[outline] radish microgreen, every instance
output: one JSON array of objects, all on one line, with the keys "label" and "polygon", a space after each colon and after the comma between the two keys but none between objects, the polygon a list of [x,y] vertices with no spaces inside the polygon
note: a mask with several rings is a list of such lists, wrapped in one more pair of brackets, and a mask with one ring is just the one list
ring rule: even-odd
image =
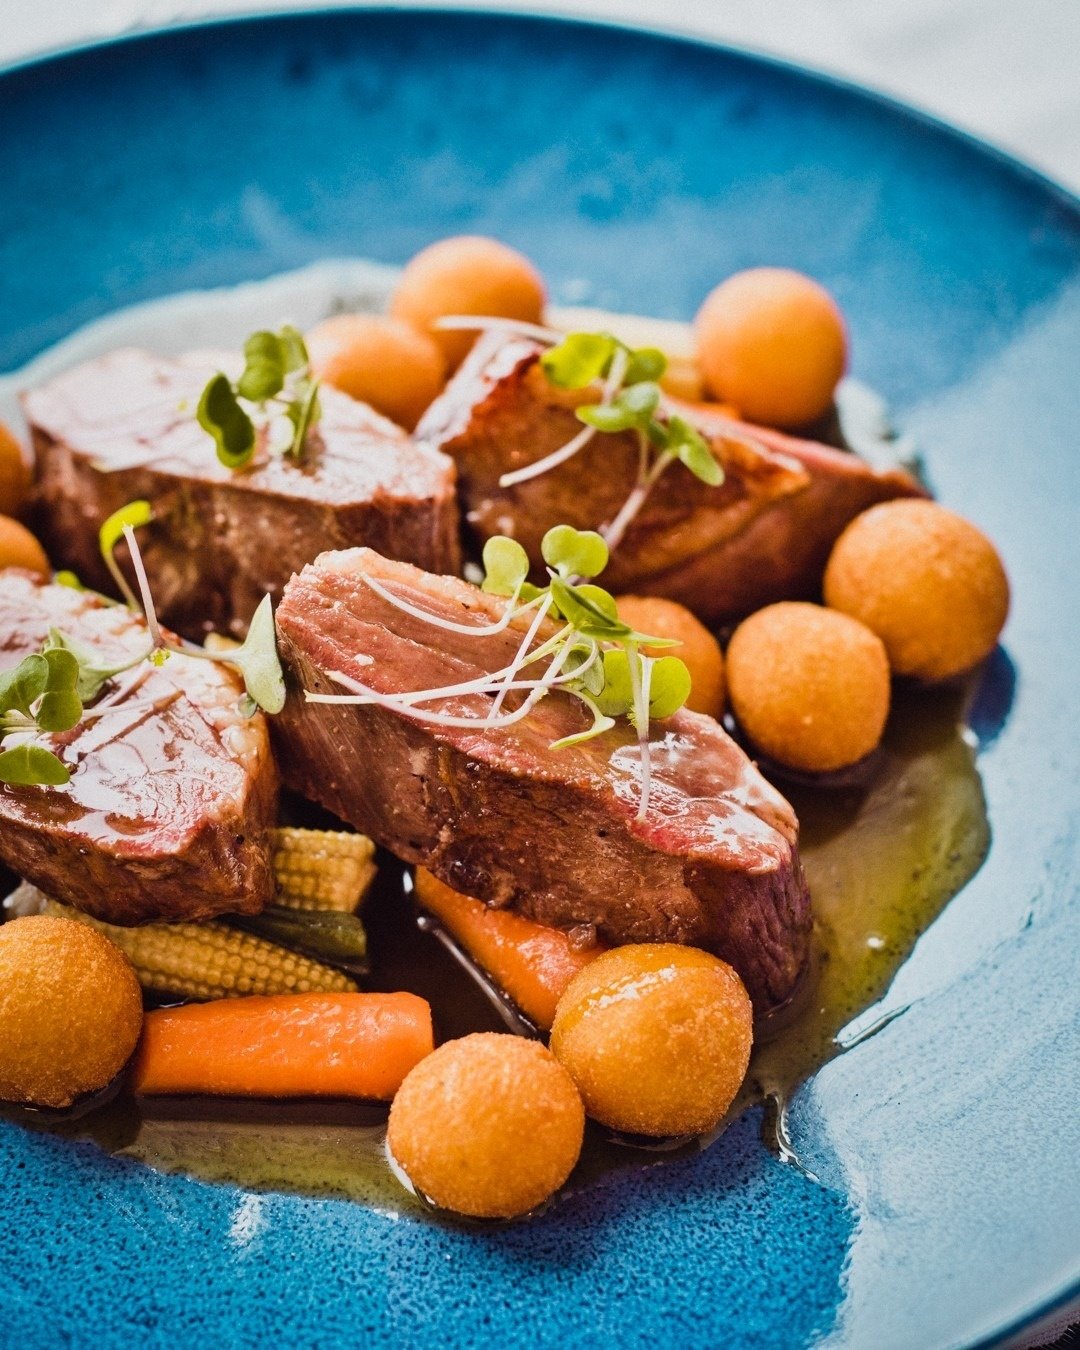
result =
[{"label": "radish microgreen", "polygon": [[0,673],[0,742],[11,736],[19,736],[19,743],[0,751],[0,783],[22,786],[35,785],[62,785],[69,781],[69,770],[54,752],[36,742],[42,733],[64,732],[77,725],[83,715],[83,703],[77,691],[79,662],[69,650],[47,650],[27,656],[13,669]]},{"label": "radish microgreen", "polygon": [[[639,632],[619,618],[615,599],[593,580],[607,565],[610,550],[600,533],[559,525],[546,532],[541,547],[549,581],[544,588],[528,583],[529,560],[520,543],[499,535],[488,540],[483,551],[484,574],[481,590],[507,600],[500,620],[487,624],[462,624],[417,608],[374,579],[361,574],[364,582],[386,602],[437,627],[483,640],[532,613],[511,663],[468,681],[408,693],[384,694],[340,672],[326,672],[348,693],[306,693],[311,703],[376,705],[435,727],[460,727],[487,731],[505,729],[522,721],[547,694],[561,691],[583,702],[592,719],[587,728],[552,742],[553,751],[577,745],[614,729],[617,717],[627,716],[637,732],[642,766],[638,818],[646,816],[650,791],[649,721],[669,717],[684,704],[690,690],[690,674],[678,657],[644,655],[642,649],[675,646],[679,643]],[[475,695],[488,699],[483,709],[468,715],[430,705]],[[356,653],[357,664],[372,664],[368,654]],[[524,696],[515,707],[506,706],[511,694]],[[554,631],[542,632],[546,619]]]},{"label": "radish microgreen", "polygon": [[318,382],[311,374],[309,358],[303,337],[296,328],[286,324],[277,334],[264,329],[250,334],[244,345],[245,367],[236,382],[219,372],[210,379],[201,394],[196,413],[197,422],[214,438],[219,460],[230,469],[244,468],[253,458],[261,430],[270,451],[301,458],[310,431],[320,416]]}]

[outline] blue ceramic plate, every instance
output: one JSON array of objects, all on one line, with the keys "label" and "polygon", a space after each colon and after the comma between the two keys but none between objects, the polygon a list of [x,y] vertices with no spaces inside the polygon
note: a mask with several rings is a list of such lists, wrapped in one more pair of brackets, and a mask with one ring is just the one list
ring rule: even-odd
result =
[{"label": "blue ceramic plate", "polygon": [[[242,1192],[160,1174],[47,1135],[0,1127],[3,1340],[10,1344],[410,1344],[951,1346],[997,1339],[1080,1291],[1080,1215],[1077,931],[1080,786],[1076,761],[1080,463],[1080,210],[1073,199],[1016,163],[920,116],[841,84],[721,48],[607,28],[473,15],[339,12],[196,27],[83,50],[9,71],[0,81],[0,370],[17,366],[88,319],[149,296],[260,277],[334,254],[400,261],[433,237],[465,230],[495,234],[529,251],[550,278],[557,298],[686,319],[719,276],[753,263],[785,263],[819,276],[839,297],[854,331],[854,372],[884,392],[927,451],[935,487],[1000,542],[1014,582],[1014,611],[1004,640],[1015,674],[1011,711],[980,759],[994,838],[988,862],[920,941],[872,1018],[883,1028],[831,1062],[797,1095],[788,1120],[794,1147],[814,1178],[774,1158],[759,1143],[760,1112],[750,1112],[704,1155],[638,1175],[620,1174],[533,1223],[484,1235],[384,1216],[344,1202]],[[1005,696],[1009,663],[999,657],[990,693]]]}]

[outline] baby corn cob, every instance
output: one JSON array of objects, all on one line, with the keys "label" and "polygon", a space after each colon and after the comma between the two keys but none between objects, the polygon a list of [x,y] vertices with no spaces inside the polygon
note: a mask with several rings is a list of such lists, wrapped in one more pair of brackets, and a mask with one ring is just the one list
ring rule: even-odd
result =
[{"label": "baby corn cob", "polygon": [[12,898],[11,910],[18,913],[39,912],[73,919],[102,931],[128,955],[144,990],[201,1001],[236,996],[298,992],[344,992],[357,990],[356,982],[342,972],[259,937],[212,922],[124,927],[107,924],[51,899],[24,883]]},{"label": "baby corn cob", "polygon": [[308,910],[333,910],[350,913],[355,912],[376,873],[373,841],[364,835],[349,832],[280,828],[274,832],[273,864],[278,888],[276,904],[290,908]]}]

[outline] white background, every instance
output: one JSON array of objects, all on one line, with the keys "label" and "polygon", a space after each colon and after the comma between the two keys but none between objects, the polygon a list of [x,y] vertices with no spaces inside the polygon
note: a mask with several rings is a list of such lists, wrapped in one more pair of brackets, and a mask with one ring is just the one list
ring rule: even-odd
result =
[{"label": "white background", "polygon": [[[767,51],[866,83],[917,104],[1020,155],[1077,191],[1080,187],[1080,0],[530,0],[458,0],[458,7],[567,13],[643,24],[703,35]],[[101,0],[0,0],[0,63],[88,38],[213,14],[302,6],[302,0]]]}]

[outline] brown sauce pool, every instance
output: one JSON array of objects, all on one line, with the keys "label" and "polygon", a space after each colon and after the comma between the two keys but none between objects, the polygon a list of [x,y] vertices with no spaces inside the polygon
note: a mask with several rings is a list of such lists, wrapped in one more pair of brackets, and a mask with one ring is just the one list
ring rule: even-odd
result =
[{"label": "brown sauce pool", "polygon": [[[796,1004],[759,1029],[750,1071],[732,1116],[756,1102],[766,1101],[765,1140],[780,1156],[796,1162],[786,1144],[783,1109],[798,1083],[839,1052],[838,1035],[857,1013],[879,1000],[920,934],[979,867],[990,843],[984,798],[963,716],[968,689],[956,688],[932,691],[898,690],[884,744],[863,778],[846,786],[797,785],[777,780],[794,804],[801,823],[801,849],[816,913],[815,962]],[[387,1213],[430,1213],[391,1173],[384,1151],[385,1110],[348,1103],[268,1103],[190,1099],[137,1103],[124,1095],[78,1119],[48,1123],[40,1117],[33,1126],[97,1143],[101,1148],[157,1169],[257,1189],[346,1198]],[[373,971],[366,988],[410,990],[430,999],[440,1040],[479,1030],[506,1030],[505,1012],[431,931],[421,929],[399,865],[386,858],[365,909]],[[644,1147],[612,1139],[591,1125],[584,1152],[566,1191],[579,1190],[614,1169],[651,1167],[705,1147],[710,1140],[673,1141]]]}]

